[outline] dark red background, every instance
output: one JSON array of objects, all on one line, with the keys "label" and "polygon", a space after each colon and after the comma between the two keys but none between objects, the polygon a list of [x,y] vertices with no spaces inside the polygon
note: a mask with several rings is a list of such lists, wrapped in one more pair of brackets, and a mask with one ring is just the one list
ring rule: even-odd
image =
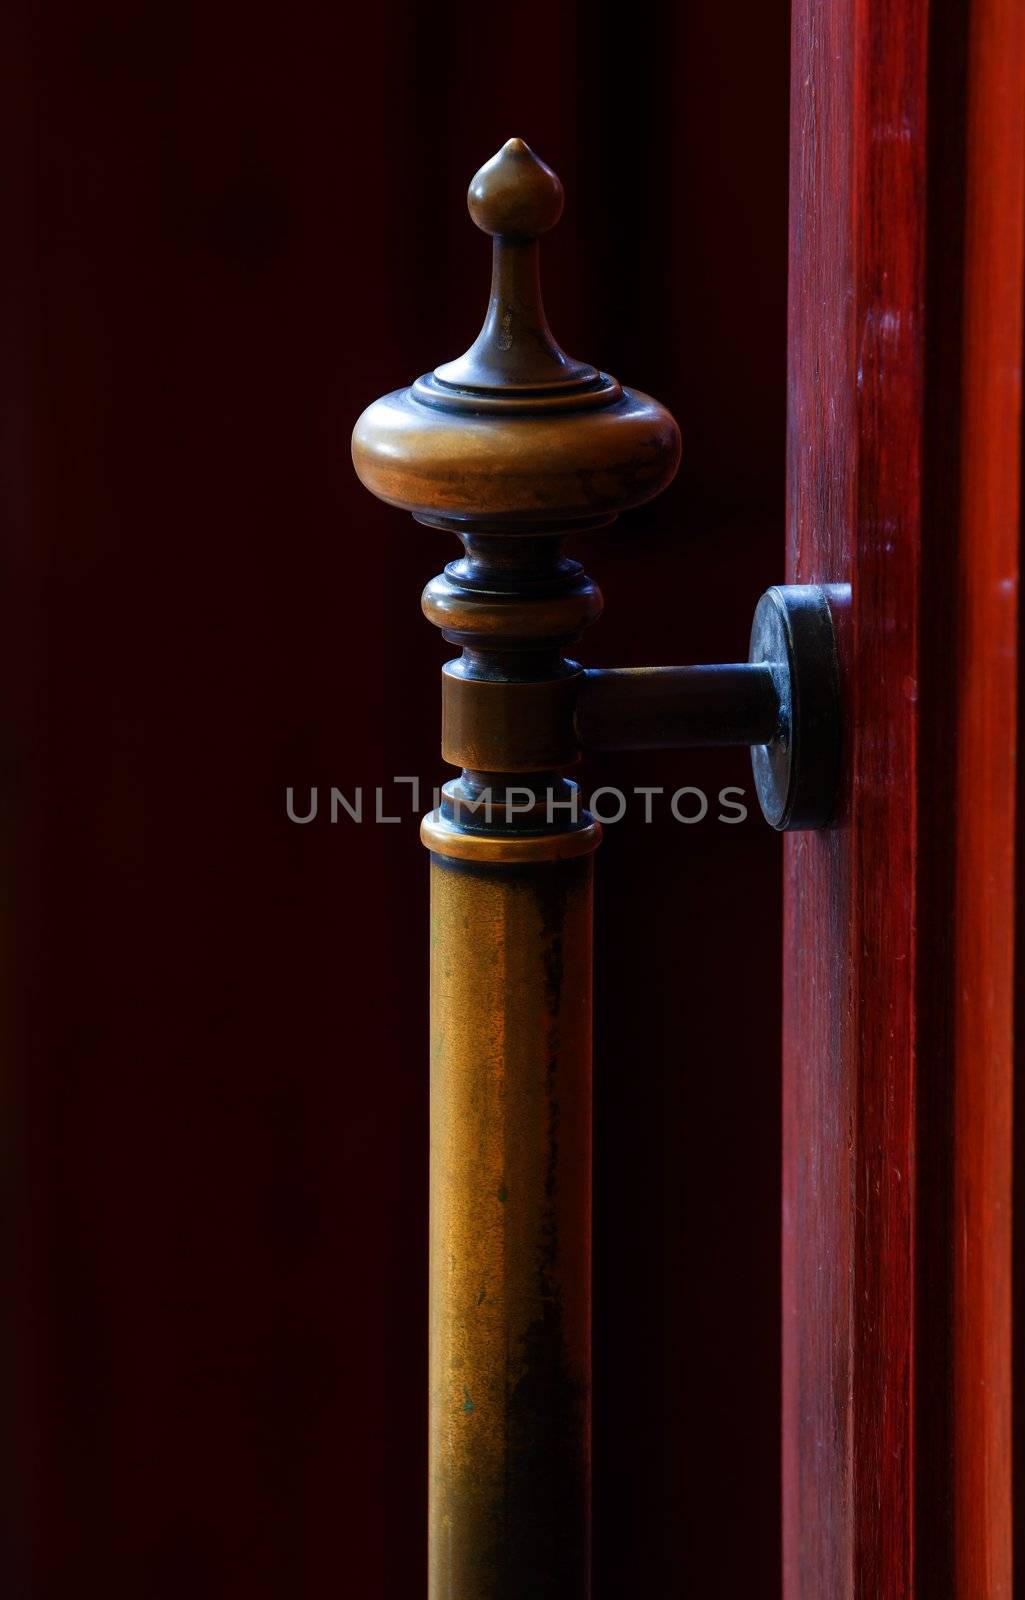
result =
[{"label": "dark red background", "polygon": [[[576,548],[606,592],[607,616],[580,648],[587,664],[742,658],[755,597],[783,574],[787,7],[708,0],[600,13],[586,1],[530,6],[294,4],[280,7],[43,3],[7,9],[0,142],[10,227],[2,250],[2,479],[7,521],[2,700],[11,872],[8,1062],[2,1081],[4,1215],[9,1219],[3,1388],[5,1594],[39,1600],[358,1595],[400,1600],[423,1593],[426,1226],[425,860],[410,817],[395,827],[286,821],[285,787],[385,785],[394,773],[437,778],[439,640],[417,614],[417,593],[456,547],[368,498],[351,475],[347,435],[364,403],[466,347],[484,309],[488,251],[462,204],[470,174],[510,134],[525,136],[564,178],[568,211],[545,253],[550,315],[565,347],[666,400],[682,422],[686,466],[664,502]],[[683,826],[611,827],[601,854],[596,1272],[596,1565],[599,1597],[773,1595],[778,1569],[779,841],[760,824]],[[592,782],[749,784],[745,757],[621,757],[593,763]]]}]

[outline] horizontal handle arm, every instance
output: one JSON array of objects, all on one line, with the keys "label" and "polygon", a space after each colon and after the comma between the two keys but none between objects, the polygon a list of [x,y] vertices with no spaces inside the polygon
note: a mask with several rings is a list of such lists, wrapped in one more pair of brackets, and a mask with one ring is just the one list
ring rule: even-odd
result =
[{"label": "horizontal handle arm", "polygon": [[767,743],[777,734],[781,710],[771,667],[764,663],[671,667],[590,669],[584,672],[574,713],[578,744],[586,751],[752,745]]}]

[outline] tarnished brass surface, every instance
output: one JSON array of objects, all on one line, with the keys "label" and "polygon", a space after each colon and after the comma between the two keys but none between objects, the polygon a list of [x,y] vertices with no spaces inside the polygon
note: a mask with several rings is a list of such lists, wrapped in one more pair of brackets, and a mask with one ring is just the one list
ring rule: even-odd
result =
[{"label": "tarnished brass surface", "polygon": [[560,181],[521,140],[513,139],[474,177],[468,197],[472,219],[494,239],[491,297],[482,332],[466,354],[369,406],[355,426],[352,447],[356,471],[371,492],[460,537],[464,551],[423,593],[424,612],[463,653],[445,668],[444,755],[463,769],[421,829],[432,861],[431,1438],[430,1600],[586,1600],[590,1593],[589,1543],[591,855],[601,835],[563,772],[579,755],[573,719],[584,674],[564,653],[602,610],[598,587],[561,550],[568,533],[603,525],[666,487],[680,461],[679,429],[663,406],[560,350],[545,319],[538,275],[538,236],[556,223],[563,205]]},{"label": "tarnished brass surface", "polygon": [[[425,588],[421,603],[425,616],[453,642],[471,641],[485,646],[489,641],[502,648],[511,642],[534,645],[574,639],[601,614],[602,600],[596,585],[588,579],[578,579],[549,594],[522,596],[494,589],[469,590],[457,581],[462,574],[458,570],[453,578],[447,572],[431,580]],[[466,561],[456,564],[457,569],[466,567]]]},{"label": "tarnished brass surface", "polygon": [[780,697],[772,667],[767,663],[744,663],[677,667],[590,669],[583,673],[574,714],[576,736],[583,750],[674,748],[761,744],[775,739],[781,718]]},{"label": "tarnished brass surface", "polygon": [[560,662],[542,677],[517,682],[474,674],[472,662],[463,657],[443,667],[442,720],[442,753],[445,760],[459,767],[493,771],[532,772],[569,766],[578,759],[579,749],[574,728],[574,711],[583,670],[574,663]]},{"label": "tarnished brass surface", "polygon": [[590,1337],[591,859],[506,868],[471,866],[434,857],[432,861],[431,975],[430,1418],[430,1596],[441,1600],[586,1600],[589,1590]]},{"label": "tarnished brass surface", "polygon": [[568,356],[553,337],[545,316],[539,279],[538,238],[558,221],[564,200],[560,179],[519,139],[512,139],[474,176],[467,199],[473,220],[494,239],[491,296],[480,336],[463,356],[372,403],[357,421],[352,440],[353,463],[362,482],[378,497],[426,518],[459,518],[478,525],[556,523],[614,515],[653,497],[671,481],[680,460],[680,436],[674,418],[659,402]]},{"label": "tarnished brass surface", "polygon": [[423,591],[423,611],[462,654],[443,668],[443,756],[460,770],[420,830],[432,856],[430,1600],[590,1600],[589,1449],[591,856],[601,836],[567,774],[583,750],[753,744],[755,772],[794,774],[777,814],[758,793],[774,826],[820,826],[831,813],[839,748],[839,690],[827,595],[801,586],[769,591],[786,637],[753,640],[750,662],[712,666],[585,670],[565,654],[602,611],[599,589],[561,547],[570,533],[606,526],[668,485],[680,461],[680,431],[662,405],[560,349],[545,318],[540,288],[537,241],[562,214],[562,184],[522,140],[512,139],[480,169],[469,187],[470,215],[494,239],[491,295],[484,325],[469,351],[369,406],[353,429],[352,456],[361,481],[376,495],[459,537],[464,551]]},{"label": "tarnished brass surface", "polygon": [[425,817],[421,825],[421,837],[424,844],[438,857],[477,863],[535,863],[542,860],[557,861],[589,854],[597,847],[601,836],[600,824],[588,818],[585,826],[575,830],[553,830],[535,835],[514,832],[484,831],[476,832],[453,825],[440,811],[434,811]]},{"label": "tarnished brass surface", "polygon": [[353,437],[353,459],[362,482],[378,497],[411,512],[511,521],[569,519],[628,509],[650,499],[670,481],[679,459],[679,437],[674,420],[656,401],[638,391],[627,391],[611,406],[537,416],[517,410],[511,415],[465,413],[423,405],[408,389],[382,397],[358,421]]}]

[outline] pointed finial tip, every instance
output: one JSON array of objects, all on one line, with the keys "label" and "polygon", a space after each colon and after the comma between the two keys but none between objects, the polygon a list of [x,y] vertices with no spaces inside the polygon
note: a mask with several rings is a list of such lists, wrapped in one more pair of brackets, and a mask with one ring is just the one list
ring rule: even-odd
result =
[{"label": "pointed finial tip", "polygon": [[558,222],[563,206],[563,189],[559,178],[532,150],[524,140],[512,137],[475,175],[468,190],[468,207],[475,224],[486,233],[508,237],[533,238],[547,231]]}]

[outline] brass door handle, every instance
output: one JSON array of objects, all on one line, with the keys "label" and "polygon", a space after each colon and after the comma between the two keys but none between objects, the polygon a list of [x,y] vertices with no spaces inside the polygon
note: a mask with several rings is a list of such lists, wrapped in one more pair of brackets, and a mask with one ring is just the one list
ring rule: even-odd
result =
[{"label": "brass door handle", "polygon": [[508,1594],[584,1597],[589,1593],[591,858],[601,836],[566,774],[585,749],[730,743],[751,745],[756,790],[768,821],[780,828],[824,826],[832,816],[840,763],[840,685],[833,616],[837,593],[809,586],[771,588],[756,609],[748,664],[587,671],[565,654],[603,608],[597,585],[562,550],[568,534],[605,525],[664,490],[680,464],[680,430],[660,403],[561,351],[544,317],[538,270],[538,239],[562,214],[562,185],[522,140],[512,139],[472,179],[468,200],[472,218],[494,240],[491,299],[480,335],[465,355],[372,404],[356,423],[352,445],[356,473],[373,494],[460,538],[464,553],[426,587],[422,608],[462,654],[443,668],[443,756],[460,770],[421,829],[432,858],[431,1420],[430,1594],[473,1600]]}]

